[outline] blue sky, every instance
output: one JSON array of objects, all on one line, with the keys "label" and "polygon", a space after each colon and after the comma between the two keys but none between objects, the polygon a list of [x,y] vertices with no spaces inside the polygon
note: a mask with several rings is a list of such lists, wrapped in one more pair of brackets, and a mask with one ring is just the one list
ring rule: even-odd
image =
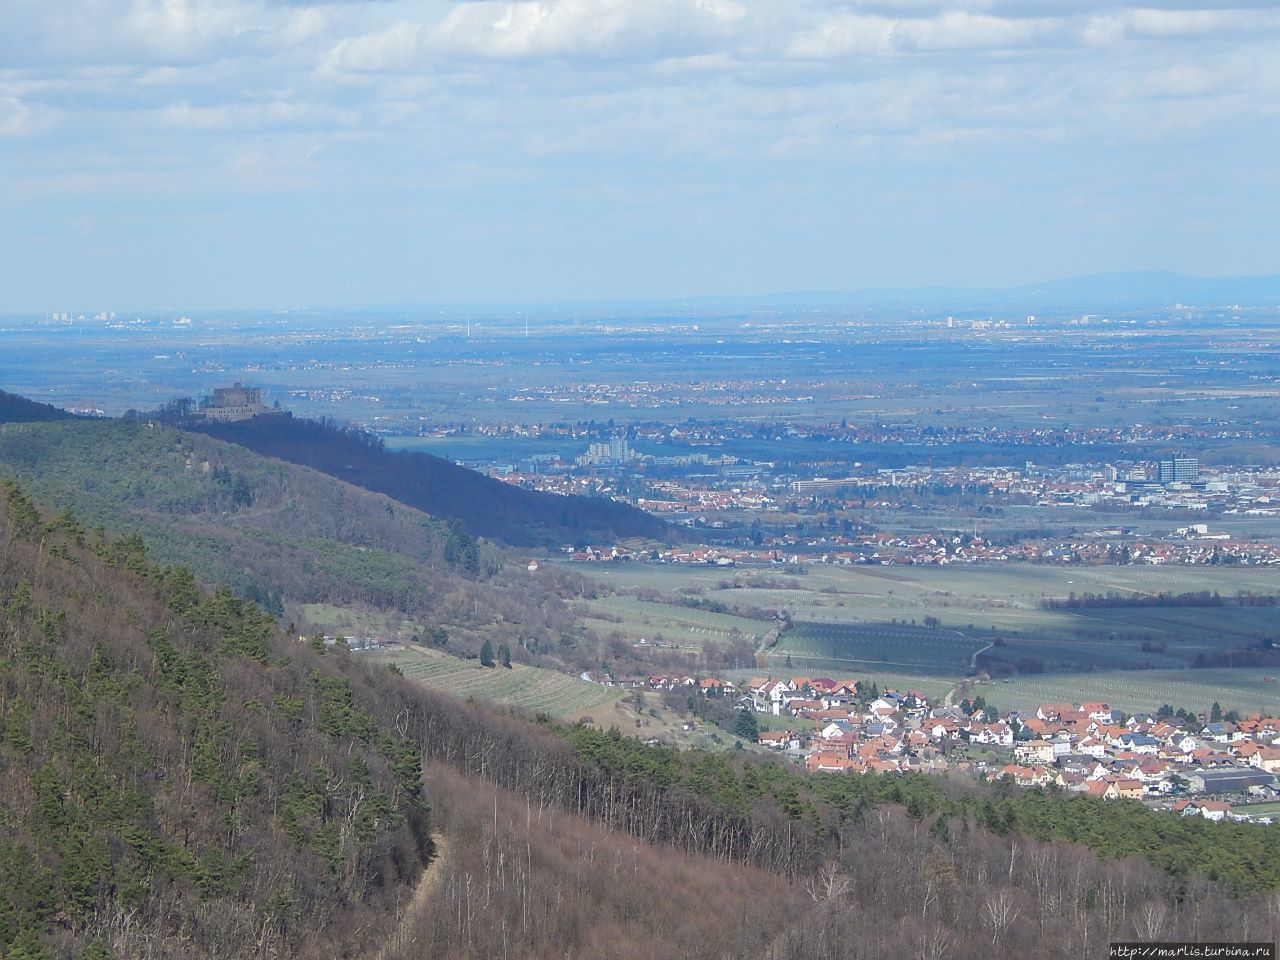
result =
[{"label": "blue sky", "polygon": [[1280,4],[1155,0],[1142,6],[1094,0],[535,0],[307,2],[296,0],[6,0],[0,13],[0,312],[682,296],[941,284],[998,286],[1104,270],[1169,269],[1200,275],[1280,272]]}]

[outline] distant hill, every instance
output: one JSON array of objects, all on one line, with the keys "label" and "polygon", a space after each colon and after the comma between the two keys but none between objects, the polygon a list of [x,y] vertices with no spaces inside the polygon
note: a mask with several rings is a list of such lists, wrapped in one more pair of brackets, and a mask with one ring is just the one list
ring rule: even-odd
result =
[{"label": "distant hill", "polygon": [[671,532],[668,524],[638,509],[608,499],[556,495],[521,489],[425,453],[385,451],[380,443],[325,423],[284,416],[261,417],[230,423],[190,420],[186,426],[271,457],[310,467],[438,517],[459,519],[472,533],[517,546],[599,543],[637,537],[665,540]]},{"label": "distant hill", "polygon": [[15,394],[0,390],[0,423],[39,422],[70,419],[74,419],[74,415],[66,411],[48,404],[33,401]]},{"label": "distant hill", "polygon": [[42,501],[70,506],[87,526],[141,533],[158,562],[188,565],[206,582],[228,586],[278,615],[294,615],[301,604],[322,604],[380,610],[449,632],[449,652],[476,652],[486,637],[497,643],[517,630],[525,646],[516,651],[521,660],[549,649],[575,621],[560,597],[560,573],[551,567],[530,578],[520,564],[505,564],[502,550],[477,543],[458,520],[439,520],[411,507],[308,468],[265,457],[237,444],[156,424],[79,418],[63,422],[11,424],[0,431],[0,477],[13,476]]}]

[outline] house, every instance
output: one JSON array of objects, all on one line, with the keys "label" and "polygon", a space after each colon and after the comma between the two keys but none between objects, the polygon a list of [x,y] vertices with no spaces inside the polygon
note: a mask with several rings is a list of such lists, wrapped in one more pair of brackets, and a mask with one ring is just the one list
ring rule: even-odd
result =
[{"label": "house", "polygon": [[701,693],[706,696],[723,695],[727,695],[733,693],[736,688],[732,682],[727,681],[716,678],[704,678],[698,681],[698,686]]},{"label": "house", "polygon": [[1054,760],[1054,744],[1044,740],[1030,740],[1018,743],[1014,747],[1014,760],[1019,763],[1044,764],[1051,764]]},{"label": "house", "polygon": [[757,743],[776,750],[798,749],[800,745],[799,736],[793,731],[763,731],[758,734]]},{"label": "house", "polygon": [[1016,764],[1007,764],[1000,769],[999,777],[1007,777],[1020,786],[1033,786],[1045,784],[1054,780],[1054,775],[1044,766],[1027,767]]},{"label": "house", "polygon": [[934,740],[947,739],[956,739],[959,734],[960,725],[954,719],[947,717],[926,720],[920,729]]},{"label": "house", "polygon": [[1254,764],[1264,771],[1274,774],[1280,774],[1280,748],[1268,746],[1263,746],[1258,751],[1256,755],[1257,764]]},{"label": "house", "polygon": [[1120,745],[1127,751],[1137,754],[1145,754],[1156,755],[1160,743],[1153,737],[1142,734],[1131,733],[1120,736]]},{"label": "house", "polygon": [[1231,811],[1231,805],[1225,801],[1205,800],[1191,800],[1180,811],[1183,816],[1198,815],[1215,822],[1224,820]]},{"label": "house", "polygon": [[818,737],[824,740],[856,740],[856,733],[852,725],[846,720],[834,720],[819,728]]},{"label": "house", "polygon": [[806,760],[806,768],[811,772],[847,772],[855,765],[846,754],[826,751],[819,751],[809,755]]},{"label": "house", "polygon": [[992,724],[971,723],[968,730],[970,741],[976,743],[1009,747],[1014,745],[1014,738],[1012,730],[1003,720]]},{"label": "house", "polygon": [[824,709],[824,705],[822,701],[811,699],[795,698],[788,701],[787,706],[787,711],[795,716],[814,714]]},{"label": "house", "polygon": [[758,692],[757,701],[762,705],[756,708],[761,712],[769,712],[775,715],[780,715],[784,705],[796,691],[789,681],[783,680],[770,680]]},{"label": "house", "polygon": [[1141,799],[1147,792],[1141,780],[1130,778],[1116,778],[1110,782],[1114,788],[1117,797],[1125,799]]},{"label": "house", "polygon": [[1212,722],[1205,725],[1201,731],[1201,736],[1206,739],[1212,740],[1216,742],[1225,743],[1230,742],[1235,731],[1234,725],[1224,722]]},{"label": "house", "polygon": [[1099,779],[1085,780],[1077,787],[1071,788],[1079,792],[1102,799],[1117,799],[1119,794],[1115,783]]},{"label": "house", "polygon": [[1033,717],[1028,719],[1022,723],[1022,730],[1028,735],[1036,739],[1042,739],[1052,736],[1063,728],[1055,721],[1050,722],[1042,719]]},{"label": "house", "polygon": [[1076,747],[1076,752],[1095,758],[1100,758],[1104,756],[1106,752],[1106,744],[1094,737],[1087,737],[1079,741]]},{"label": "house", "polygon": [[[1075,711],[1075,706],[1072,704],[1041,704],[1037,709],[1036,718],[1043,721],[1058,721],[1065,713],[1069,714]],[[1110,720],[1110,714],[1108,713],[1107,719]]]}]

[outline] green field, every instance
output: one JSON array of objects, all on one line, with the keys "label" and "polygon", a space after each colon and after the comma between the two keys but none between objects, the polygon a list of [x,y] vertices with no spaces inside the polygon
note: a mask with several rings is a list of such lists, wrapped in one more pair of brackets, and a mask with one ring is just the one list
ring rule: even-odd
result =
[{"label": "green field", "polygon": [[1257,817],[1270,817],[1275,818],[1280,817],[1280,802],[1264,802],[1233,805],[1233,812],[1239,814],[1245,814]]},{"label": "green field", "polygon": [[577,605],[576,609],[590,628],[604,635],[616,632],[635,642],[641,639],[652,642],[659,637],[666,642],[688,647],[699,647],[708,642],[728,643],[739,639],[755,643],[769,630],[772,624],[723,613],[638,599],[633,597],[616,596],[594,599]]},{"label": "green field", "polygon": [[1261,669],[1205,669],[1186,670],[1108,671],[1076,675],[1048,675],[1016,678],[1008,682],[995,681],[975,685],[973,689],[1001,709],[1032,709],[1041,703],[1060,702],[1104,702],[1129,712],[1154,712],[1163,704],[1205,713],[1216,700],[1224,710],[1236,709],[1244,715],[1258,711],[1280,715],[1280,682],[1267,682]]},{"label": "green field", "polygon": [[621,690],[587,682],[549,670],[518,664],[509,669],[481,667],[477,661],[464,660],[437,652],[418,648],[404,648],[374,655],[397,665],[406,677],[433,688],[461,697],[473,697],[547,713],[557,718],[576,719],[594,710],[611,708],[624,695]]},{"label": "green field", "polygon": [[[1280,593],[1280,570],[1261,568],[1111,566],[1086,567],[1007,564],[937,567],[823,566],[720,569],[696,566],[630,564],[613,567],[574,567],[612,590],[649,589],[673,599],[690,593],[742,610],[762,612],[785,608],[797,622],[917,627],[928,616],[983,643],[999,637],[1006,642],[990,654],[1010,664],[1052,672],[1191,666],[1198,654],[1208,656],[1278,634],[1274,609],[1238,606],[1231,602],[1239,590],[1263,594]],[[1227,601],[1224,606],[1140,608],[1074,611],[1044,609],[1044,600],[1086,593],[1174,594],[1201,590],[1218,591]],[[961,671],[954,650],[939,648],[940,660],[923,666],[935,672]],[[922,669],[918,656],[901,657],[899,668]],[[857,659],[894,659],[899,653],[876,658],[859,652]],[[811,648],[793,652],[825,657]]]},{"label": "green field", "polygon": [[879,668],[926,674],[963,675],[968,669],[972,656],[987,645],[986,641],[973,639],[955,631],[888,624],[848,624],[796,622],[792,628],[783,633],[769,655],[771,666],[789,659],[798,673],[833,672],[842,674]]},{"label": "green field", "polygon": [[306,632],[317,630],[333,635],[385,638],[407,640],[413,633],[421,631],[424,627],[393,613],[387,613],[356,607],[314,603],[308,603],[286,610],[287,615],[296,619],[299,626]]}]

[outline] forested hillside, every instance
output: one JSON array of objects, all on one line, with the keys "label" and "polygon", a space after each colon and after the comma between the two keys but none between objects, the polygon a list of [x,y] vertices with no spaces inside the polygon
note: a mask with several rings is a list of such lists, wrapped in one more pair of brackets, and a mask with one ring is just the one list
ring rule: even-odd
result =
[{"label": "forested hillside", "polygon": [[516,654],[532,657],[555,647],[562,632],[572,629],[573,618],[560,597],[564,585],[552,570],[533,580],[519,568],[506,570],[501,551],[481,544],[456,520],[444,521],[305,467],[266,458],[237,445],[155,424],[108,420],[0,425],[0,473],[14,476],[43,502],[69,505],[87,526],[141,535],[159,563],[188,565],[204,581],[227,586],[282,616],[286,604],[319,603],[360,606],[393,612],[448,630],[451,651],[474,653],[485,639],[510,642],[514,633],[526,642]]},{"label": "forested hillside", "polygon": [[228,593],[208,594],[182,569],[153,566],[136,538],[106,539],[88,534],[69,512],[43,516],[23,491],[7,480],[0,492],[0,929],[0,955],[7,957],[348,957],[373,934],[393,928],[392,906],[400,890],[414,884],[431,856],[428,813],[421,791],[418,745],[353,698],[346,663],[277,633],[274,621]]},{"label": "forested hillside", "polygon": [[1154,814],[1139,805],[905,777],[808,776],[766,759],[649,747],[615,733],[556,725],[425,692],[378,666],[279,632],[269,617],[228,593],[206,593],[184,569],[153,565],[138,537],[111,539],[87,532],[69,512],[41,512],[20,488],[6,481],[0,507],[0,939],[6,960],[60,957],[447,957],[451,958],[733,956],[786,959],[1088,957],[1114,939],[1269,940],[1279,937],[1277,839],[1268,828]]},{"label": "forested hillside", "polygon": [[74,416],[62,409],[46,404],[30,400],[15,394],[0,390],[0,424],[11,422],[34,422],[70,419]]},{"label": "forested hillside", "polygon": [[666,522],[627,505],[603,498],[565,497],[522,489],[492,479],[430,454],[386,451],[379,440],[314,421],[280,415],[229,423],[192,420],[187,426],[245,446],[264,455],[311,467],[366,489],[373,490],[437,517],[457,518],[473,533],[519,546],[610,542],[631,537],[664,539],[669,533]]}]

